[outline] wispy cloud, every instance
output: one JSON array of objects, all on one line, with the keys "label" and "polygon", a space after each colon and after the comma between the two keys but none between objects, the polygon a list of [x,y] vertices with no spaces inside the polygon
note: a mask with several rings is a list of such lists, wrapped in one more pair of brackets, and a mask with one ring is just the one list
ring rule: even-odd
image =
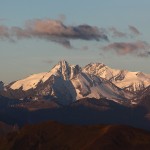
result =
[{"label": "wispy cloud", "polygon": [[112,28],[109,28],[109,30],[112,34],[112,37],[126,37],[128,35],[125,33],[120,31],[114,27],[110,27]]},{"label": "wispy cloud", "polygon": [[130,32],[123,32],[114,27],[109,28],[108,30],[109,34],[113,37],[123,38],[127,38],[134,35],[135,36],[140,35],[141,34],[139,30],[134,26],[129,25],[128,28]]},{"label": "wispy cloud", "polygon": [[74,40],[77,39],[90,41],[93,40],[99,41],[102,40],[106,40],[107,42],[108,38],[107,35],[103,33],[104,32],[100,30],[100,28],[94,26],[86,25],[70,26],[66,26],[62,21],[56,20],[47,19],[43,20],[39,19],[34,19],[36,20],[31,20],[26,22],[26,24],[24,28],[20,27],[14,27],[8,28],[5,26],[0,26],[0,37],[3,38],[12,38],[16,40],[16,39],[29,38],[36,38],[43,39],[54,42],[58,43],[67,48],[72,48],[72,46],[70,42],[70,40]]},{"label": "wispy cloud", "polygon": [[129,29],[132,33],[136,35],[140,35],[141,34],[139,30],[134,26],[129,25]]},{"label": "wispy cloud", "polygon": [[[112,50],[116,52],[116,53],[120,55],[133,54],[140,57],[148,56],[150,54],[149,48],[150,50],[150,45],[147,43],[143,41],[138,41],[136,42],[116,42],[108,45],[104,47],[103,46],[103,50],[108,51],[108,50]],[[146,55],[147,53],[148,55]]]}]

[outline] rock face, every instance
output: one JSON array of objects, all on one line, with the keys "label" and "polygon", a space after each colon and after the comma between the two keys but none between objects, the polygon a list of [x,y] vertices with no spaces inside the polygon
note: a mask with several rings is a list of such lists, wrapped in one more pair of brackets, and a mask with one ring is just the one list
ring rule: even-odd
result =
[{"label": "rock face", "polygon": [[142,73],[143,72],[132,72],[125,70],[112,69],[109,67],[101,63],[93,63],[89,64],[83,68],[83,72],[90,74],[93,74],[99,77],[104,78],[110,81],[122,89],[136,93],[142,90],[148,86],[150,85],[150,75]]},{"label": "rock face", "polygon": [[99,99],[104,97],[110,99],[119,103],[131,103],[130,99],[134,96],[130,93],[125,91],[119,88],[111,82],[107,80],[97,76],[96,73],[94,73],[86,72],[84,68],[82,72],[82,68],[77,65],[71,65],[69,64],[65,61],[61,61],[56,65],[48,72],[41,73],[32,75],[22,80],[18,80],[18,81],[12,83],[5,87],[7,89],[6,90],[2,92],[4,97],[5,96],[11,98],[20,99],[24,99],[29,98],[34,100],[47,99],[54,99],[54,98],[58,99],[60,103],[65,105],[73,102],[82,98],[94,98]]}]

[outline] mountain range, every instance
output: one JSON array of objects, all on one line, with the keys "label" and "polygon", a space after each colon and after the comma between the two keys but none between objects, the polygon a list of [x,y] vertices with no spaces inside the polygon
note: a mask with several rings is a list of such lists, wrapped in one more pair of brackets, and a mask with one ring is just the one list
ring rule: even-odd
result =
[{"label": "mountain range", "polygon": [[82,68],[78,65],[71,65],[64,60],[54,66],[50,71],[31,75],[24,79],[16,81],[4,86],[3,82],[0,82],[0,95],[10,98],[22,100],[27,99],[36,100],[47,99],[51,100],[52,99],[57,99],[60,104],[66,105],[81,99],[84,98],[94,98],[98,99],[103,98],[109,99],[119,103],[126,104],[134,104],[138,103],[139,99],[139,93],[140,93],[150,86],[150,75],[140,72],[130,72],[126,70],[112,69],[102,63],[91,63]]}]

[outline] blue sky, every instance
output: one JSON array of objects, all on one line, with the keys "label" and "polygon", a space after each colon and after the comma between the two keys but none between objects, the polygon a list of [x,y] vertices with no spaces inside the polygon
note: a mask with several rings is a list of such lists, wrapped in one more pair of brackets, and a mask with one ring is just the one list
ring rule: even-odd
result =
[{"label": "blue sky", "polygon": [[[65,59],[72,64],[78,64],[83,66],[91,62],[102,62],[113,68],[118,68],[127,69],[133,71],[142,71],[148,73],[150,73],[149,63],[150,64],[149,50],[150,36],[150,12],[149,8],[150,4],[150,0],[125,0],[127,1],[119,0],[75,0],[77,1],[69,0],[60,1],[56,0],[32,0],[28,1],[12,0],[14,1],[6,0],[0,0],[0,71],[0,79],[6,83],[23,78],[31,74],[41,72],[47,71],[60,60]],[[109,41],[99,39],[99,41],[95,40],[96,33],[94,33],[94,37],[84,37],[80,34],[76,37],[68,35],[64,37],[58,33],[56,40],[39,36],[34,36],[32,33],[32,38],[27,38],[24,36],[15,37],[12,33],[8,36],[12,38],[5,37],[2,33],[3,27],[8,28],[10,31],[13,26],[23,29],[25,32],[29,30],[25,26],[29,20],[35,23],[38,19],[42,22],[48,20],[53,20],[50,24],[56,21],[56,20],[62,23],[68,29],[72,29],[76,28],[79,29],[79,25],[88,25],[92,31],[95,31],[95,27],[108,37]],[[73,48],[66,47],[60,43],[60,41],[65,39]],[[119,33],[123,33],[121,37]]]}]

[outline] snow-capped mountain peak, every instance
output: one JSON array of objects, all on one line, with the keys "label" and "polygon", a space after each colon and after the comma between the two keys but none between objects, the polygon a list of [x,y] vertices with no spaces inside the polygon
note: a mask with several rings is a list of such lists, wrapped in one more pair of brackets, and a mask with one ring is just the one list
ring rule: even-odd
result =
[{"label": "snow-capped mountain peak", "polygon": [[79,73],[80,73],[81,69],[78,65],[69,65],[69,63],[64,60],[62,61],[61,61],[56,65],[48,72],[41,73],[37,74],[30,75],[30,76],[24,79],[20,80],[17,81],[13,83],[10,87],[10,88],[14,90],[22,88],[22,90],[26,91],[30,89],[35,89],[40,82],[44,82],[43,83],[47,81],[52,75],[61,77],[65,80],[69,80],[73,78]]},{"label": "snow-capped mountain peak", "polygon": [[58,64],[59,68],[58,66],[59,70],[59,73],[63,76],[64,80],[68,80],[73,78],[74,77],[79,73],[80,73],[81,69],[78,65],[70,65],[67,61],[63,60],[64,61],[60,61]]},{"label": "snow-capped mountain peak", "polygon": [[61,61],[57,64],[46,74],[42,80],[44,82],[52,75],[58,76],[62,76],[64,80],[68,80],[74,78],[77,74],[81,72],[81,68],[77,65],[70,65],[67,61],[63,60],[64,61]]},{"label": "snow-capped mountain peak", "polygon": [[104,78],[108,80],[112,79],[113,77],[117,75],[120,71],[121,70],[113,69],[109,68],[109,67],[102,63],[91,63],[87,65],[82,69],[84,73],[85,72],[91,74],[93,74],[100,77]]},{"label": "snow-capped mountain peak", "polygon": [[145,88],[150,85],[150,75],[140,72],[132,72],[125,70],[113,69],[103,64],[99,63],[93,63],[88,65],[83,68],[83,72],[96,75],[96,76],[104,78],[110,81],[122,89],[125,89],[132,92],[137,92],[144,89]]}]

